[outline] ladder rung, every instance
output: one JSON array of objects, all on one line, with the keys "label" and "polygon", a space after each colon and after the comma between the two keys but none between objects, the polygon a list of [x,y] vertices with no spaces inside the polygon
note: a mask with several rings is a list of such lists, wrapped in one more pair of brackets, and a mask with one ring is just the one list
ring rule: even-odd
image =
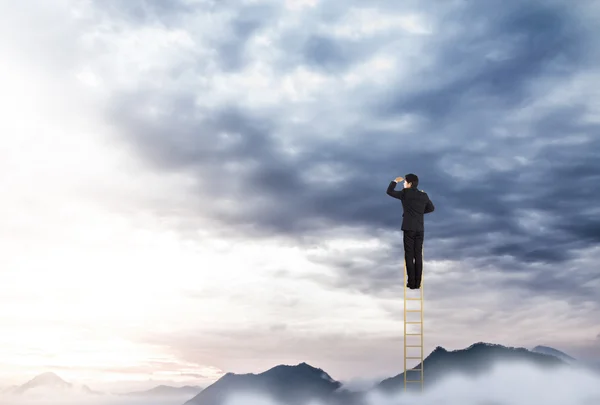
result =
[{"label": "ladder rung", "polygon": [[412,357],[408,356],[404,358],[407,359],[421,359],[422,361],[422,357],[421,356],[417,357]]},{"label": "ladder rung", "polygon": [[422,335],[422,333],[405,333],[405,335],[418,336]]},{"label": "ladder rung", "polygon": [[421,383],[424,381],[422,380],[405,380],[405,382],[417,383]]},{"label": "ladder rung", "polygon": [[409,300],[420,301],[424,300],[420,297],[418,298],[405,298],[405,300]]},{"label": "ladder rung", "polygon": [[422,369],[420,368],[415,368],[411,369],[407,369],[406,371],[408,372],[409,371],[422,371]]},{"label": "ladder rung", "polygon": [[417,347],[421,348],[424,346],[420,345],[405,345],[405,347]]},{"label": "ladder rung", "polygon": [[422,311],[421,309],[413,310],[408,310],[408,309],[404,311],[409,312],[422,312]]},{"label": "ladder rung", "polygon": [[421,324],[424,322],[418,321],[409,321],[404,323],[408,324]]}]

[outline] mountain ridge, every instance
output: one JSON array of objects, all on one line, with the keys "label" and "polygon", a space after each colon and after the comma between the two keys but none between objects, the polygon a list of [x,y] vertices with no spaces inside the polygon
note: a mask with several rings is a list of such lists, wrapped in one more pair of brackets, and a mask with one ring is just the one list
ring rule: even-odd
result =
[{"label": "mountain ridge", "polygon": [[[533,352],[523,347],[515,347],[485,342],[477,342],[463,349],[449,351],[441,346],[437,346],[423,361],[412,369],[423,367],[424,378],[428,387],[434,385],[450,373],[459,373],[469,375],[474,375],[488,371],[495,364],[499,362],[510,362],[519,361],[544,367],[553,367],[569,365],[564,360],[547,354]],[[375,386],[373,390],[388,392],[396,392],[404,388],[404,372],[383,380]],[[416,384],[410,387],[420,388],[420,384]],[[418,377],[408,377],[413,380]]]},{"label": "mountain ridge", "polygon": [[228,372],[193,398],[186,402],[185,405],[217,405],[226,403],[226,398],[233,393],[244,393],[248,395],[254,395],[265,396],[279,403],[302,403],[312,400],[319,400],[328,402],[333,399],[332,394],[343,386],[341,382],[335,380],[321,368],[313,367],[304,361],[295,365],[283,364],[272,367],[262,373],[252,373],[236,374]]},{"label": "mountain ridge", "polygon": [[[347,390],[343,385],[321,369],[303,362],[295,365],[281,365],[275,366],[261,373],[253,373],[237,374],[229,372],[183,405],[221,405],[225,403],[226,396],[233,393],[247,393],[265,396],[279,403],[292,404],[298,399],[290,399],[304,390],[310,390],[319,378],[327,382],[325,391],[308,399],[321,401],[328,404],[365,404],[365,395],[376,391],[397,392],[404,388],[404,373],[384,379],[369,389],[359,392]],[[486,342],[476,342],[463,349],[448,350],[439,345],[423,360],[427,386],[433,385],[451,372],[460,372],[471,375],[488,371],[495,362],[509,361],[518,361],[543,367],[552,367],[569,366],[563,359],[547,354],[534,352],[524,347],[515,347]],[[272,374],[287,373],[289,379],[298,379],[298,384],[293,393],[282,394],[282,386],[272,386]]]},{"label": "mountain ridge", "polygon": [[21,385],[15,385],[10,387],[4,391],[5,394],[20,395],[27,395],[35,393],[41,395],[59,392],[65,394],[69,393],[78,394],[101,395],[103,393],[90,389],[87,385],[70,383],[63,379],[53,372],[45,372],[35,376],[31,379]]},{"label": "mountain ridge", "polygon": [[557,349],[547,346],[539,345],[530,350],[537,353],[541,353],[555,356],[564,360],[571,363],[577,362],[577,359],[576,359]]},{"label": "mountain ridge", "polygon": [[[314,400],[333,405],[363,405],[366,395],[375,391],[398,392],[404,387],[403,372],[375,383],[369,388],[362,390],[348,390],[343,383],[335,379],[321,368],[315,367],[305,362],[294,364],[280,364],[258,373],[249,373],[237,374],[229,371],[212,384],[205,388],[193,385],[178,387],[162,384],[146,390],[112,395],[146,397],[170,396],[176,399],[180,395],[189,395],[188,400],[180,405],[220,405],[225,403],[225,399],[228,395],[242,392],[270,398],[281,404],[294,404]],[[569,359],[576,360],[562,351],[546,346],[537,346],[531,349],[486,342],[476,342],[465,348],[452,350],[437,346],[423,359],[426,389],[436,383],[450,373],[457,372],[473,375],[484,372],[494,363],[502,360],[519,361],[544,367],[576,366]],[[16,394],[29,392],[40,387],[53,387],[63,391],[68,391],[79,386],[78,392],[101,394],[84,385],[73,384],[64,380],[54,373],[47,372],[36,376],[22,385],[12,387],[11,392]]]}]

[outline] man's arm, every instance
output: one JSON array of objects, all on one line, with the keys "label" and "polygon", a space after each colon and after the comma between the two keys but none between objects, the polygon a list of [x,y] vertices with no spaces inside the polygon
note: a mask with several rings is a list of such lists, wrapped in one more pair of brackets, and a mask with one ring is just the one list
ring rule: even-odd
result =
[{"label": "man's arm", "polygon": [[428,213],[432,212],[436,209],[435,208],[431,200],[428,197],[428,200],[426,204],[424,212],[425,214]]},{"label": "man's arm", "polygon": [[396,187],[397,182],[396,180],[392,180],[389,185],[386,192],[389,195],[395,198],[402,200],[404,196],[404,189],[403,189],[399,191],[395,190],[395,185]]}]

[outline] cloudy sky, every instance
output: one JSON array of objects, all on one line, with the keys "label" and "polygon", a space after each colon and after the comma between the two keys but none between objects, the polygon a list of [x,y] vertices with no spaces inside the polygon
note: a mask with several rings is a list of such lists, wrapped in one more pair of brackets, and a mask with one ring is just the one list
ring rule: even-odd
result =
[{"label": "cloudy sky", "polygon": [[225,372],[260,372],[278,364],[310,363],[340,380],[387,377],[402,372],[402,204],[384,193],[391,179],[413,171],[437,208],[425,222],[426,354],[438,345],[457,350],[480,340],[515,346],[550,345],[577,357],[600,361],[600,135],[600,6],[590,1],[473,2],[446,1],[423,7],[423,2],[370,1],[266,0],[5,1],[0,1],[0,185],[0,386],[23,383],[40,372],[54,371],[65,379],[115,391],[151,387],[159,383],[207,385]]}]

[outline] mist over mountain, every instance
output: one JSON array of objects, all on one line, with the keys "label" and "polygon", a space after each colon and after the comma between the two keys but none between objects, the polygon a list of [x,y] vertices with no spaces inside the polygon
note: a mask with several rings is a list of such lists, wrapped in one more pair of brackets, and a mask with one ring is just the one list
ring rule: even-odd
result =
[{"label": "mist over mountain", "polygon": [[42,397],[54,395],[101,395],[102,393],[94,391],[85,385],[79,384],[74,384],[66,381],[53,372],[47,372],[36,376],[22,385],[13,386],[5,390],[4,394],[20,396],[40,396]]},{"label": "mist over mountain", "polygon": [[263,396],[273,401],[292,404],[302,404],[309,401],[316,400],[334,403],[339,399],[344,399],[351,402],[355,396],[345,390],[336,391],[342,387],[342,383],[335,380],[321,369],[309,365],[304,362],[294,366],[286,365],[279,365],[259,374],[240,374],[228,373],[189,401],[184,405],[225,405],[232,394],[245,396],[252,395]]},{"label": "mist over mountain", "polygon": [[[490,367],[489,372],[475,376],[468,376],[464,374],[451,374],[445,379],[421,393],[386,393],[371,391],[362,395],[362,404],[367,405],[542,405],[600,405],[600,377],[580,368],[564,367],[542,368],[525,363],[505,363]],[[177,403],[163,400],[102,396],[88,396],[85,400],[58,396],[39,401],[16,396],[12,398],[0,397],[0,404],[5,405],[183,405],[182,401]],[[232,393],[225,405],[286,405],[290,402],[284,400],[279,401],[259,392],[253,393]],[[329,405],[333,402],[318,401],[304,403],[301,405]],[[342,405],[343,402],[334,402],[335,405]]]},{"label": "mist over mountain", "polygon": [[574,363],[578,361],[576,359],[557,349],[546,346],[538,345],[532,349],[533,352],[551,355],[559,358],[569,363]]},{"label": "mist over mountain", "polygon": [[463,349],[449,351],[439,346],[424,359],[425,389],[423,393],[414,391],[404,392],[403,373],[384,379],[371,388],[360,391],[349,388],[323,370],[303,362],[296,365],[279,365],[260,373],[237,374],[228,373],[206,388],[195,386],[176,387],[161,385],[148,390],[121,394],[98,393],[86,386],[67,382],[52,372],[42,374],[0,396],[0,405],[266,405],[395,405],[418,403],[422,405],[538,405],[596,405],[600,404],[600,374],[575,366],[576,360],[567,354],[545,346],[539,346],[531,350],[480,342]]},{"label": "mist over mountain", "polygon": [[[430,387],[451,374],[463,374],[469,376],[476,376],[490,371],[495,364],[506,362],[528,364],[542,368],[548,368],[566,366],[566,362],[555,356],[530,351],[524,348],[514,348],[501,345],[482,342],[478,342],[464,349],[449,351],[439,346],[428,356],[424,360],[423,372],[427,387]],[[396,376],[382,381],[375,389],[387,392],[394,392],[404,389],[404,372]],[[417,371],[407,371],[407,380],[419,379]],[[420,384],[414,383],[408,385],[409,389],[420,389]],[[420,368],[421,364],[414,367]]]},{"label": "mist over mountain", "polygon": [[[331,404],[365,404],[369,395],[404,395],[404,373],[385,379],[371,389],[360,392],[352,392],[322,370],[304,363],[293,366],[278,366],[260,374],[249,374],[237,375],[230,372],[184,405],[224,405],[234,398],[260,397],[267,400],[287,404],[297,404],[312,400],[316,400]],[[427,390],[452,377],[476,378],[491,372],[497,365],[527,366],[542,370],[551,370],[568,367],[568,363],[556,356],[532,351],[522,348],[514,348],[490,343],[478,342],[465,349],[451,351],[438,347],[424,359],[424,372]],[[418,383],[411,388],[420,388]]]},{"label": "mist over mountain", "polygon": [[596,360],[584,359],[578,359],[571,356],[555,348],[539,345],[532,349],[533,352],[545,354],[553,356],[559,358],[574,367],[579,367],[591,371],[600,375],[600,361]]},{"label": "mist over mountain", "polygon": [[92,390],[86,385],[69,382],[63,379],[53,372],[47,372],[36,376],[22,385],[15,385],[0,391],[0,405],[27,404],[38,404],[43,405],[52,404],[63,405],[67,403],[73,403],[79,405],[91,404],[128,405],[180,405],[202,391],[202,387],[196,386],[187,386],[179,387],[164,385],[160,385],[147,390],[117,394],[109,392],[103,392]]},{"label": "mist over mountain", "polygon": [[367,399],[366,405],[526,405],[600,405],[600,377],[584,369],[567,366],[563,367],[541,367],[532,363],[512,361],[514,362],[497,362],[492,364],[486,372],[480,374],[450,373],[443,379],[432,385],[426,381],[427,389],[423,392],[399,392],[389,393],[373,390]]}]

